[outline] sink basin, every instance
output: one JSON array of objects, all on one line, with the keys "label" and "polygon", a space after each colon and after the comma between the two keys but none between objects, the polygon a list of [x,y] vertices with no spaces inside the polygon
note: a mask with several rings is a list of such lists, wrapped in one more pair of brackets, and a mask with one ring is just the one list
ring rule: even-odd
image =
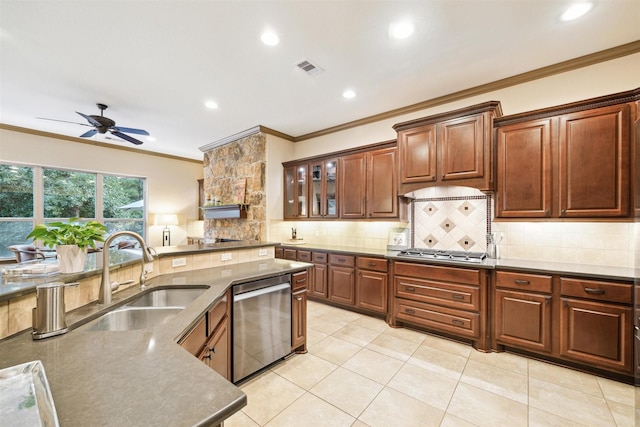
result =
[{"label": "sink basin", "polygon": [[149,328],[165,323],[184,309],[177,307],[168,308],[148,307],[126,307],[109,312],[99,318],[99,320],[86,330],[91,331],[118,331],[144,329]]},{"label": "sink basin", "polygon": [[132,302],[126,305],[130,307],[169,307],[184,308],[187,306],[202,294],[207,288],[171,288],[169,289],[163,289],[153,290],[142,295]]}]

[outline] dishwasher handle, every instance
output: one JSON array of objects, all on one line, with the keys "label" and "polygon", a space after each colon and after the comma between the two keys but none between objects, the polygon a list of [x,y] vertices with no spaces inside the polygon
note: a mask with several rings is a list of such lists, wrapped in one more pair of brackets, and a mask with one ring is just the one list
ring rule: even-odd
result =
[{"label": "dishwasher handle", "polygon": [[291,288],[290,283],[284,283],[278,285],[265,287],[260,289],[239,294],[233,296],[233,301],[234,303],[267,294],[281,291],[286,289],[290,291]]}]

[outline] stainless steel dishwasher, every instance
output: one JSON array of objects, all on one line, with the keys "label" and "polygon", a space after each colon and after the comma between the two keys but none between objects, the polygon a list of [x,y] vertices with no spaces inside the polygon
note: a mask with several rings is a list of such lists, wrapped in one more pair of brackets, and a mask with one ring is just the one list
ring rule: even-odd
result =
[{"label": "stainless steel dishwasher", "polygon": [[279,276],[241,284],[233,286],[233,359],[232,372],[233,382],[237,382],[268,365],[288,355],[291,351],[291,275],[286,275]]}]

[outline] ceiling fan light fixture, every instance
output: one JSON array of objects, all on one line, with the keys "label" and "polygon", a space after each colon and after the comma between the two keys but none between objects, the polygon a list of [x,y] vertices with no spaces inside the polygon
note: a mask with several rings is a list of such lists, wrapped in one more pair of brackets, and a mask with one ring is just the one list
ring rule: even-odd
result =
[{"label": "ceiling fan light fixture", "polygon": [[561,21],[571,21],[576,19],[584,15],[590,11],[593,7],[593,2],[581,2],[579,3],[575,3],[565,10],[565,11],[561,16]]}]

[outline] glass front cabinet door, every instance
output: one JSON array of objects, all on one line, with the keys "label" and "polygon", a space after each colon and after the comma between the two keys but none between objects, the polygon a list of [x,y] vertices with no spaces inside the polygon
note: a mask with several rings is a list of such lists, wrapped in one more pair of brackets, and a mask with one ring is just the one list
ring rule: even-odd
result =
[{"label": "glass front cabinet door", "polygon": [[311,173],[310,195],[311,203],[309,216],[313,218],[339,218],[337,195],[338,181],[338,159],[326,159],[309,165],[310,175]]},{"label": "glass front cabinet door", "polygon": [[290,166],[284,169],[285,190],[284,211],[284,217],[288,219],[303,218],[308,217],[307,201],[308,187],[307,175],[308,167],[305,163],[300,165]]}]

